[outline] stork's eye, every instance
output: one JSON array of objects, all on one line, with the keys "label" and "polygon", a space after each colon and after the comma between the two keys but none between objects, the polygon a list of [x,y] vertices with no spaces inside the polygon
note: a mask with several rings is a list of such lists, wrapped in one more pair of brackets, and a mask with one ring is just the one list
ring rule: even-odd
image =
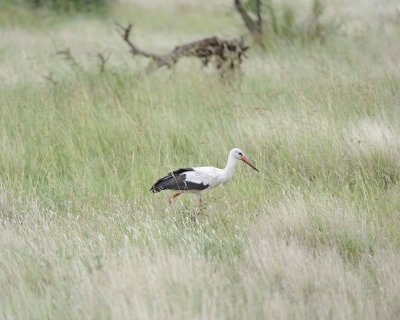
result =
[{"label": "stork's eye", "polygon": [[239,156],[243,156],[243,155],[240,151],[239,154],[238,152]]}]

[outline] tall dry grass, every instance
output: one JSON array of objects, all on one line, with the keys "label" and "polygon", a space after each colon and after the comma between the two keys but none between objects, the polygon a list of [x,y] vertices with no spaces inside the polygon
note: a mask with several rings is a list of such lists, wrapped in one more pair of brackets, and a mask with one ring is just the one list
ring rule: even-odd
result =
[{"label": "tall dry grass", "polygon": [[[396,63],[398,47],[396,24],[387,22],[385,32],[367,29],[332,38],[323,44],[286,44],[267,54],[254,50],[245,63],[243,80],[232,85],[222,84],[212,70],[204,70],[186,60],[171,71],[162,71],[141,80],[135,74],[144,62],[131,59],[117,36],[108,45],[111,55],[107,71],[99,75],[96,57],[92,55],[95,35],[100,35],[103,40],[113,33],[111,24],[93,19],[86,21],[79,17],[71,22],[61,21],[52,31],[58,47],[69,47],[84,71],[75,71],[54,53],[54,42],[40,29],[2,27],[0,33],[13,44],[0,52],[7,62],[0,65],[0,138],[0,318],[7,319],[159,319],[211,319],[397,319],[400,311],[399,282],[400,173],[399,162],[399,69]],[[207,194],[205,207],[200,214],[194,206],[196,200],[187,195],[169,212],[165,211],[167,194],[150,194],[147,189],[161,175],[180,166],[213,165],[223,167],[229,148],[242,147],[261,170],[258,174],[240,165],[231,184]],[[200,34],[200,22],[185,28],[182,21],[168,39],[147,25],[142,34],[151,35],[143,44],[157,46],[151,39],[165,39],[161,46]],[[196,21],[211,20],[207,28],[224,25],[232,16],[220,20],[212,14],[226,7],[196,10]],[[147,23],[154,17],[154,9],[134,5]],[[130,5],[113,9],[116,17],[126,16]],[[174,11],[170,7],[156,23],[168,21]],[[193,4],[175,9],[192,12]],[[55,82],[44,79],[51,71]],[[95,49],[103,49],[104,41],[99,41]],[[328,9],[340,11],[333,3]]]}]

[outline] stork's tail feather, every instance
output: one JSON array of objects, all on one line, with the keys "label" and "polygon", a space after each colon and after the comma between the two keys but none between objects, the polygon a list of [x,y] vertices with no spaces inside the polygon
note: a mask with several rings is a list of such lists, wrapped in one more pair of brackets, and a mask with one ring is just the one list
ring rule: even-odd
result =
[{"label": "stork's tail feather", "polygon": [[157,193],[165,189],[167,189],[166,187],[166,183],[164,183],[169,181],[164,180],[162,181],[158,181],[151,187],[149,191],[152,191],[153,193]]}]

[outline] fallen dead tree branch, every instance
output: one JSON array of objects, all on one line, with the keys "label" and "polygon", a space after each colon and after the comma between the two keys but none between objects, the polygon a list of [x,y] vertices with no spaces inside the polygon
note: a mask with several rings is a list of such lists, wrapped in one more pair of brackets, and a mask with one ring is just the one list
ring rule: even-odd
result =
[{"label": "fallen dead tree branch", "polygon": [[223,75],[226,71],[231,70],[231,71],[239,69],[246,51],[250,48],[244,44],[242,40],[231,40],[221,39],[217,37],[212,37],[199,40],[185,44],[176,46],[173,50],[165,54],[157,54],[145,51],[136,46],[130,38],[132,28],[132,24],[130,24],[126,27],[118,26],[121,37],[128,45],[132,54],[135,55],[139,55],[151,59],[151,61],[145,71],[149,73],[155,70],[164,67],[170,68],[176,64],[182,57],[195,57],[201,60],[202,64],[206,67],[211,62],[219,72]]}]

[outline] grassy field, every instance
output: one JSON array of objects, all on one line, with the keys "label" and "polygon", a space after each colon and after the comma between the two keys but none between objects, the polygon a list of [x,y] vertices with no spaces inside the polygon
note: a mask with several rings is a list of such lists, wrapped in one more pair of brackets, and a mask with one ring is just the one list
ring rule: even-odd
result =
[{"label": "grassy field", "polygon": [[[395,1],[326,2],[325,21],[340,21],[340,28],[323,42],[278,41],[269,51],[252,48],[244,64],[242,80],[224,85],[212,69],[203,70],[196,61],[184,60],[173,70],[161,70],[141,79],[137,74],[147,62],[140,58],[133,59],[116,32],[114,22],[134,21],[136,41],[149,50],[166,51],[176,44],[215,34],[229,38],[246,33],[229,0],[200,6],[199,2],[174,1],[167,6],[161,2],[129,1],[114,5],[110,16],[61,16],[45,11],[34,12],[7,5],[0,15],[0,319],[398,319],[400,312],[400,20]],[[167,213],[167,193],[151,194],[147,189],[163,174],[179,167],[206,165],[224,167],[229,149],[240,146],[260,170],[260,174],[240,164],[231,183],[205,195],[205,206],[199,215],[195,198],[187,194]],[[69,48],[82,70],[76,70],[55,51]],[[98,52],[111,54],[104,73],[99,73]],[[297,2],[299,17],[306,15],[307,1]]]}]

